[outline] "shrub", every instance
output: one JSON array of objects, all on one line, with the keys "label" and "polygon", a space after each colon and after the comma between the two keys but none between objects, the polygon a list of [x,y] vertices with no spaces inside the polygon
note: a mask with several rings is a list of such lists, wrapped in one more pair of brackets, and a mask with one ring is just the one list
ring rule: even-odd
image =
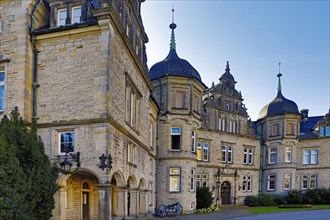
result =
[{"label": "shrub", "polygon": [[330,189],[324,188],[320,188],[318,189],[308,189],[302,194],[303,202],[303,203],[312,204],[330,204]]},{"label": "shrub", "polygon": [[209,189],[209,187],[198,187],[197,190],[196,194],[197,204],[197,209],[208,208],[210,207],[213,202],[213,199],[212,194]]},{"label": "shrub", "polygon": [[302,191],[296,190],[292,190],[290,191],[289,191],[287,196],[286,197],[287,204],[302,204],[303,200],[303,198],[301,192]]},{"label": "shrub", "polygon": [[274,198],[276,205],[286,205],[287,203],[285,196],[280,195],[276,194],[274,197]]},{"label": "shrub", "polygon": [[258,199],[258,202],[260,206],[272,206],[276,204],[275,202],[275,198],[274,195],[264,194],[265,193],[261,193],[257,195]]},{"label": "shrub", "polygon": [[247,206],[252,206],[250,207],[254,206],[258,206],[259,205],[257,196],[247,196],[245,199],[244,204]]}]

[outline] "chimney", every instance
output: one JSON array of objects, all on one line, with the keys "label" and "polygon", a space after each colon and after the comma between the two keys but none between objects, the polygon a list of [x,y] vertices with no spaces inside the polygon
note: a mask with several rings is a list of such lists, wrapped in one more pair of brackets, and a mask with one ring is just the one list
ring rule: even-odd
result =
[{"label": "chimney", "polygon": [[303,119],[307,120],[308,116],[308,113],[309,109],[302,109],[300,112],[302,116],[302,120]]}]

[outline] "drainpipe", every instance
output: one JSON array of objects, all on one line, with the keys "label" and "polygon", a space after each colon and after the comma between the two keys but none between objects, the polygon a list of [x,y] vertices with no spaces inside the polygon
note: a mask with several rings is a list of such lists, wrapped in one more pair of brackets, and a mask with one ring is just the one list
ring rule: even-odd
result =
[{"label": "drainpipe", "polygon": [[30,40],[32,44],[33,50],[33,65],[32,70],[33,68],[33,86],[32,90],[33,95],[32,106],[32,120],[35,120],[36,118],[36,98],[37,80],[37,54],[38,52],[36,46],[36,39],[34,34],[33,33],[35,22],[35,12],[38,6],[42,1],[43,0],[38,0],[35,4],[32,10],[31,15],[31,24],[29,32],[30,36]]},{"label": "drainpipe", "polygon": [[259,142],[260,140],[260,160],[259,177],[259,184],[258,193],[261,193],[262,191],[262,186],[263,182],[262,179],[263,175],[262,172],[263,168],[263,164],[264,154],[263,156],[264,150],[264,145],[263,134],[264,124],[262,123],[260,123],[261,129],[260,127],[261,133],[259,138],[260,138]]}]

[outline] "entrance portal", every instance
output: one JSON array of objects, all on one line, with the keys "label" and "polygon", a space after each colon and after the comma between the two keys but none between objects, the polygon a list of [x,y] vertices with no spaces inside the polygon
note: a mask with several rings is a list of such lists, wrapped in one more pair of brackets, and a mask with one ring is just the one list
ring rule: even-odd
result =
[{"label": "entrance portal", "polygon": [[231,204],[231,186],[229,182],[227,181],[226,181],[222,183],[221,188],[221,193],[222,205],[226,205]]},{"label": "entrance portal", "polygon": [[87,220],[91,219],[89,217],[89,212],[90,200],[89,191],[85,191],[90,189],[89,188],[89,187],[87,183],[85,182],[83,183],[82,200],[82,208],[83,216],[83,220]]}]

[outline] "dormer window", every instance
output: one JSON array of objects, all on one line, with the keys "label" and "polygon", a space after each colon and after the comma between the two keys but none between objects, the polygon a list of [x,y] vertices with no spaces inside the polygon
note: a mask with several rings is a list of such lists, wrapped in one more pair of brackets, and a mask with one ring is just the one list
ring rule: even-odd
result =
[{"label": "dormer window", "polygon": [[58,11],[58,26],[65,25],[66,23],[67,13],[67,9],[61,9],[59,10]]},{"label": "dormer window", "polygon": [[76,23],[80,23],[81,19],[81,6],[77,6],[79,7],[73,7],[72,10],[72,22],[71,22],[72,24]]},{"label": "dormer window", "polygon": [[231,108],[230,104],[225,104],[224,108],[225,106],[225,110],[230,111],[231,109]]}]

